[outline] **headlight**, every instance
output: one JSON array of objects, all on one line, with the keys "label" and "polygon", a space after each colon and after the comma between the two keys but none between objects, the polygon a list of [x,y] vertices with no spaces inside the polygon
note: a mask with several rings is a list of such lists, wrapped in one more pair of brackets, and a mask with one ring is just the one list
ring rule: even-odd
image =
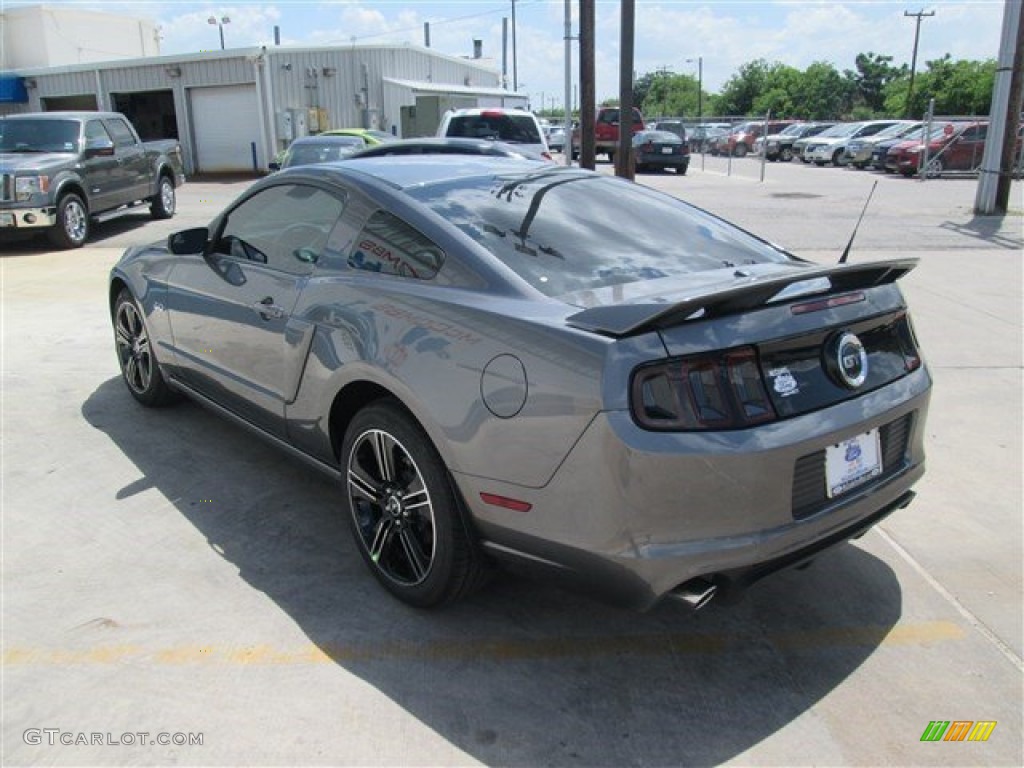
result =
[{"label": "headlight", "polygon": [[17,177],[15,181],[15,195],[17,201],[28,201],[33,195],[44,193],[48,190],[49,180],[47,176],[29,176],[27,177]]}]

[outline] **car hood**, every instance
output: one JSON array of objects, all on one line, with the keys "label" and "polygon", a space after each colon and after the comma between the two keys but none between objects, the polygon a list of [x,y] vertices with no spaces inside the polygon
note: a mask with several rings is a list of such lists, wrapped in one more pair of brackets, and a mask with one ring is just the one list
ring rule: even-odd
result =
[{"label": "car hood", "polygon": [[917,266],[917,259],[899,259],[871,263],[822,266],[800,261],[732,267],[698,273],[685,277],[624,284],[562,296],[562,300],[588,308],[567,318],[567,324],[580,329],[612,336],[626,336],[693,320],[751,310],[774,301],[790,300],[802,296],[818,296],[864,289],[893,282]]},{"label": "car hood", "polygon": [[69,160],[69,153],[27,153],[23,152],[11,153],[5,152],[0,154],[0,172],[9,173],[25,170],[35,170],[44,171],[51,167],[66,165]]}]

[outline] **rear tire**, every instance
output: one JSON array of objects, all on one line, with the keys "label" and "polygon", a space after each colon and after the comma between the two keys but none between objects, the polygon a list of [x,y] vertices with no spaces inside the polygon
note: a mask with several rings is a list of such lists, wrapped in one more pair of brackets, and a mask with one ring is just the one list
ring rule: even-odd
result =
[{"label": "rear tire", "polygon": [[782,162],[790,162],[793,158],[793,152],[792,148],[788,147],[784,147],[781,151],[779,157]]},{"label": "rear tire", "polygon": [[74,193],[67,193],[61,197],[57,204],[56,225],[48,231],[48,237],[58,248],[69,249],[82,247],[87,240],[90,232],[90,220],[88,211],[85,204],[80,196]]},{"label": "rear tire", "polygon": [[733,155],[738,158],[742,158],[746,156],[749,150],[746,144],[742,142],[740,142],[735,145]]},{"label": "rear tire", "polygon": [[174,216],[176,208],[176,194],[173,182],[168,176],[162,175],[158,183],[158,189],[157,193],[151,200],[150,210],[152,218],[157,220],[168,219]]},{"label": "rear tire", "polygon": [[394,400],[381,400],[369,405],[355,415],[346,432],[340,457],[345,478],[349,522],[362,558],[381,585],[399,600],[420,608],[438,607],[466,596],[484,584],[487,571],[443,461],[425,433]]}]

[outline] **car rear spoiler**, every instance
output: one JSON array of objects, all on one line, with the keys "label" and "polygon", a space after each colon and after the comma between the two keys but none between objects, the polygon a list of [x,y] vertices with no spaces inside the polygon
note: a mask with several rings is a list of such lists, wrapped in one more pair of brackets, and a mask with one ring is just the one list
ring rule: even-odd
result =
[{"label": "car rear spoiler", "polygon": [[676,325],[689,319],[701,319],[739,313],[765,305],[790,286],[804,282],[827,279],[829,286],[797,294],[824,296],[865,289],[894,282],[916,267],[919,260],[911,258],[867,263],[836,265],[794,270],[784,275],[754,276],[739,278],[725,286],[709,286],[707,290],[673,303],[617,304],[586,309],[567,318],[567,324],[579,329],[615,337],[622,337]]}]

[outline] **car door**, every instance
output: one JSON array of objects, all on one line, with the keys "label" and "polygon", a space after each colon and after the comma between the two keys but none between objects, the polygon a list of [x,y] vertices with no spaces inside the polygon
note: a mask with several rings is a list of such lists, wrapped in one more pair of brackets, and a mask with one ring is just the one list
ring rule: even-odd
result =
[{"label": "car door", "polygon": [[114,141],[100,119],[91,119],[86,121],[84,128],[84,144],[83,151],[86,155],[83,162],[85,183],[88,191],[90,209],[94,211],[102,211],[118,205],[114,200],[116,193],[116,180],[118,161],[114,154],[98,155],[88,153],[89,148],[99,143]]},{"label": "car door", "polygon": [[984,146],[987,135],[988,124],[976,124],[968,127],[953,141],[947,153],[948,157],[943,158],[945,168],[952,170],[972,170],[980,166],[984,150]]},{"label": "car door", "polygon": [[115,207],[141,199],[151,194],[151,183],[149,167],[144,148],[131,127],[122,117],[104,119],[104,123],[115,143],[116,166],[112,175],[111,205],[106,207]]},{"label": "car door", "polygon": [[321,255],[344,207],[343,195],[309,184],[288,181],[265,187],[242,200],[222,218],[204,257],[185,258],[175,266],[168,284],[168,310],[178,365],[186,382],[211,400],[275,435],[284,437],[284,405],[294,399],[313,331],[312,323],[291,316],[299,295]]}]

